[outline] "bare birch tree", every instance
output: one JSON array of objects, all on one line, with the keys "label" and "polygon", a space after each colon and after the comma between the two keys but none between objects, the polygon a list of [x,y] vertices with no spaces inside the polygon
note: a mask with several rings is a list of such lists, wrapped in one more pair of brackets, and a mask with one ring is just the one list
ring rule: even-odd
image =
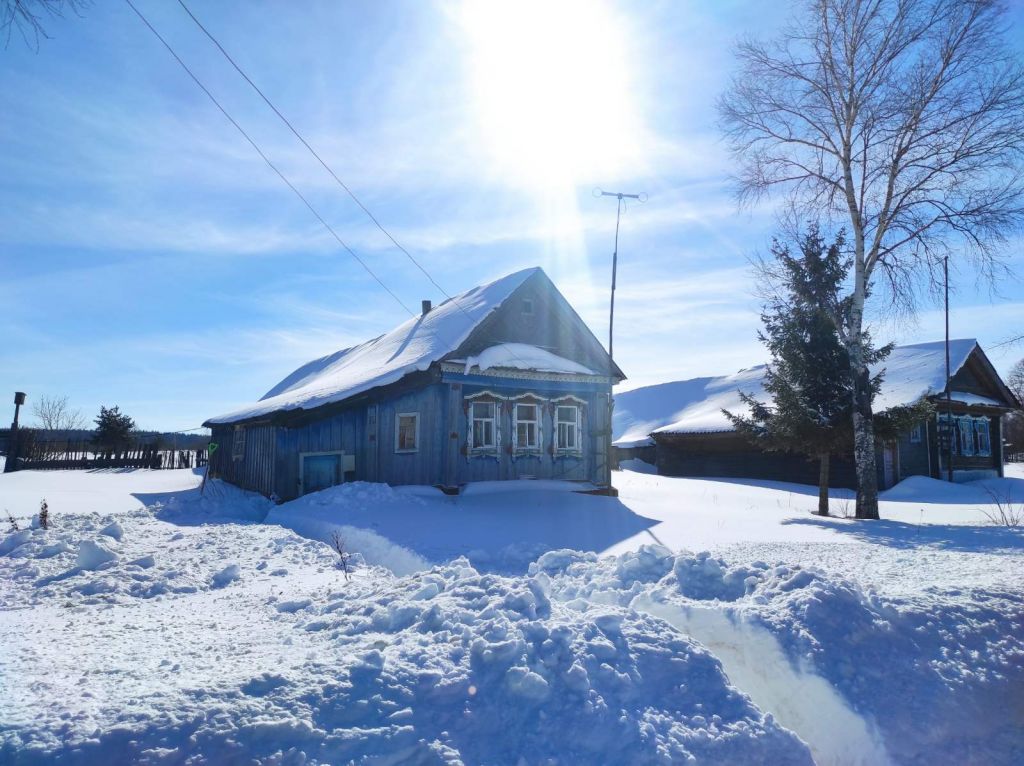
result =
[{"label": "bare birch tree", "polygon": [[1017,398],[1020,403],[1024,405],[1024,359],[1021,359],[1013,365],[1007,377],[1006,384]]},{"label": "bare birch tree", "polygon": [[69,10],[77,15],[81,9],[90,4],[90,0],[0,0],[0,31],[5,35],[5,46],[9,44],[12,34],[16,29],[26,44],[38,50],[40,38],[49,38],[43,22],[62,17]]},{"label": "bare birch tree", "polygon": [[38,428],[50,431],[69,431],[83,429],[86,425],[86,420],[80,411],[70,407],[67,396],[59,397],[50,397],[43,395],[32,406],[32,412],[36,420]]},{"label": "bare birch tree", "polygon": [[865,303],[874,288],[902,309],[912,310],[919,287],[935,283],[945,257],[966,260],[988,278],[1001,272],[1005,242],[1024,220],[1024,71],[1005,41],[1003,6],[991,0],[807,0],[774,42],[743,41],[737,47],[740,69],[719,105],[723,125],[739,168],[739,200],[749,203],[769,194],[780,194],[796,220],[820,219],[846,228],[850,234],[852,263],[846,311],[836,305],[833,317],[853,366],[853,427],[858,486],[856,517],[878,518],[875,446],[864,332]]}]

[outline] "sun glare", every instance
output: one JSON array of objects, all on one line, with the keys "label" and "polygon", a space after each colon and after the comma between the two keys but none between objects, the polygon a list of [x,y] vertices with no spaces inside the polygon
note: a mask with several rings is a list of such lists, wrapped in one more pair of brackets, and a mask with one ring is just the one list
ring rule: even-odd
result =
[{"label": "sun glare", "polygon": [[471,75],[482,139],[496,166],[507,180],[550,190],[593,183],[619,174],[638,157],[634,107],[630,94],[628,63],[621,25],[609,8],[596,0],[553,2],[486,3],[469,1],[462,6],[461,20],[471,47]]}]

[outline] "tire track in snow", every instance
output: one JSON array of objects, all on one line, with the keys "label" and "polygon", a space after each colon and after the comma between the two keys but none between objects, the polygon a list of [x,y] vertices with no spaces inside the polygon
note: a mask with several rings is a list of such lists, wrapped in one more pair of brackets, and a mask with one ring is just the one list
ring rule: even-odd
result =
[{"label": "tire track in snow", "polygon": [[681,632],[701,642],[719,659],[730,681],[759,707],[803,740],[820,766],[886,766],[893,763],[876,729],[854,711],[826,680],[814,673],[795,669],[777,640],[766,629],[745,621],[734,622],[723,610],[684,606],[653,600],[648,593],[633,599],[631,607],[664,620]]}]

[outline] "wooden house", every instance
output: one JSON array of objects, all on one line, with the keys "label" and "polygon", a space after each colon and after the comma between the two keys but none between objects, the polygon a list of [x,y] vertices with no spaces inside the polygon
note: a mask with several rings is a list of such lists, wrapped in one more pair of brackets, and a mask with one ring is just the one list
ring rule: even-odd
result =
[{"label": "wooden house", "polygon": [[470,290],[434,308],[424,300],[422,313],[382,336],[311,362],[294,371],[256,403],[205,422],[218,446],[211,460],[211,473],[240,487],[285,500],[349,480],[434,485],[452,491],[469,482],[534,478],[589,482],[600,487],[609,485],[608,445],[611,386],[625,378],[593,334],[542,270],[532,267]]},{"label": "wooden house", "polygon": [[[1003,475],[1002,416],[1020,406],[975,339],[950,341],[950,380],[945,378],[945,346],[942,341],[897,347],[881,365],[885,370],[882,387],[874,402],[875,412],[927,398],[934,404],[935,414],[891,442],[877,443],[878,486],[886,489],[912,474],[948,479],[950,462],[955,482]],[[740,391],[767,402],[762,383],[766,367],[758,366],[728,376],[696,379],[637,390],[616,397],[615,448],[618,458],[639,457],[655,462],[658,472],[667,475],[766,479],[811,484],[818,483],[818,463],[798,454],[764,451],[736,432],[722,411],[745,412]],[[856,482],[852,455],[836,455],[831,462],[831,486],[853,488]]]}]

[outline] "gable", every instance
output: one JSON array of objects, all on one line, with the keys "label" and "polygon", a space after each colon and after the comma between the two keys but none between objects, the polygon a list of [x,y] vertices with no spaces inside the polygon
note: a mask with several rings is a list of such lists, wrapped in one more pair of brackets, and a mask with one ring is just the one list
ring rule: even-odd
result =
[{"label": "gable", "polygon": [[[462,359],[478,356],[491,347],[504,344],[528,344],[603,375],[608,375],[610,358],[603,346],[544,272],[538,269],[515,290],[491,316],[487,317],[447,359]],[[612,375],[619,380],[626,379],[620,368],[613,364]]]},{"label": "gable", "polygon": [[953,399],[957,399],[957,394],[966,394],[990,400],[992,404],[1001,405],[1011,408],[1017,408],[1021,404],[1005,384],[983,350],[976,345],[962,366],[951,376],[949,388]]}]

